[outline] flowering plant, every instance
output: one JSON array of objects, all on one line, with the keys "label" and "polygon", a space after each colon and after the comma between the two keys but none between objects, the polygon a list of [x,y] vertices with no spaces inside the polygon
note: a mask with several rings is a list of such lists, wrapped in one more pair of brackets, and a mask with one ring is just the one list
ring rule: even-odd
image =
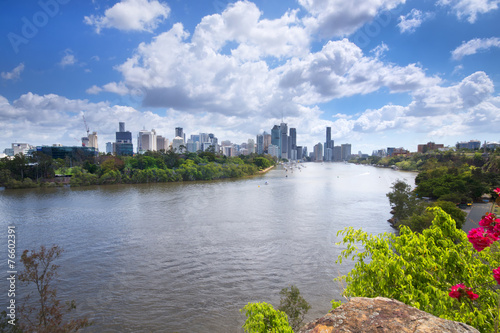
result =
[{"label": "flowering plant", "polygon": [[[467,237],[469,241],[473,246],[476,251],[480,252],[490,247],[494,246],[495,248],[490,251],[498,262],[499,256],[497,241],[500,240],[500,220],[495,214],[491,212],[486,213],[479,222],[479,227],[474,229],[470,230]],[[471,301],[478,299],[479,295],[474,293],[470,287],[467,287],[461,283],[451,287],[449,294],[450,297],[461,301],[466,298],[464,296]],[[495,332],[498,332],[498,325],[500,314],[500,295],[497,295],[498,302],[495,326]],[[492,270],[494,280],[500,286],[500,266]],[[500,188],[496,188],[493,192],[499,195],[492,205],[491,210],[500,203]],[[498,290],[498,286],[493,290]]]}]

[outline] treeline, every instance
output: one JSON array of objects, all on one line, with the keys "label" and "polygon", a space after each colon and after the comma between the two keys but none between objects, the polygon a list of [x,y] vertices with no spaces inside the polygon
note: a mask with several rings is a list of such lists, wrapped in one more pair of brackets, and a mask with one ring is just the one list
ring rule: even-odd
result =
[{"label": "treeline", "polygon": [[[387,194],[392,208],[391,212],[393,216],[389,221],[399,230],[403,225],[410,227],[412,231],[420,232],[429,227],[433,219],[433,215],[426,209],[430,207],[439,207],[452,216],[459,229],[465,221],[465,215],[456,205],[463,209],[474,202],[481,202],[484,196],[496,197],[492,191],[500,185],[500,156],[498,152],[489,154],[454,152],[434,152],[423,154],[416,154],[410,157],[398,157],[392,160],[396,165],[404,163],[418,165],[418,174],[415,180],[415,188],[402,181],[398,181],[393,184],[392,191]],[[396,159],[403,159],[399,162],[395,162]]]},{"label": "treeline", "polygon": [[415,192],[418,197],[428,197],[434,200],[444,200],[459,203],[464,203],[480,200],[484,194],[489,194],[492,188],[500,183],[500,153],[498,149],[494,153],[482,154],[478,152],[450,151],[443,152],[435,151],[424,153],[415,153],[410,156],[380,157],[372,156],[364,159],[358,158],[350,161],[354,163],[367,164],[384,167],[396,166],[401,170],[420,172],[415,181],[416,188]]},{"label": "treeline", "polygon": [[489,169],[498,173],[500,169],[500,162],[497,160],[500,155],[500,148],[495,151],[484,154],[479,152],[465,151],[437,151],[435,150],[424,153],[413,153],[408,156],[403,155],[382,157],[377,156],[361,157],[354,157],[349,161],[354,163],[378,166],[383,167],[396,167],[401,170],[408,171],[422,171],[436,168],[437,166],[456,167],[460,167],[465,164],[467,165]]},{"label": "treeline", "polygon": [[228,157],[209,152],[186,153],[180,154],[170,151],[165,152],[147,152],[143,155],[129,156],[123,156],[101,155],[96,157],[81,158],[52,159],[51,157],[40,152],[35,152],[32,156],[16,155],[13,159],[7,158],[0,159],[0,185],[9,188],[23,188],[43,186],[57,186],[62,184],[60,176],[67,176],[70,186],[81,186],[103,184],[166,182],[172,182],[202,180],[212,180],[228,178],[237,178],[254,174],[275,164],[274,158],[269,155],[241,155],[237,157]]}]

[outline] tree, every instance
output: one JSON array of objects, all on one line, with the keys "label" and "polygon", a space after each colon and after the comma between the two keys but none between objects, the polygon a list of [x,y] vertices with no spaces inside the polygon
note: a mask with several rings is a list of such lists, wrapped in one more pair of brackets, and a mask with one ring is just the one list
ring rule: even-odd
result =
[{"label": "tree", "polygon": [[415,211],[418,207],[418,203],[415,196],[411,190],[411,186],[405,182],[401,180],[397,180],[392,187],[393,191],[385,195],[389,198],[392,209],[392,213],[395,220],[395,226],[399,225],[402,221],[410,217]]},{"label": "tree", "polygon": [[247,318],[243,327],[246,333],[294,333],[288,322],[287,316],[284,312],[274,309],[272,305],[263,302],[261,303],[249,303],[242,309],[240,311],[245,313]]},{"label": "tree", "polygon": [[[57,291],[52,285],[57,275],[58,266],[53,262],[60,257],[63,251],[62,249],[55,245],[48,249],[42,245],[38,251],[33,250],[31,251],[25,250],[21,257],[21,262],[24,266],[24,271],[19,274],[19,280],[28,285],[34,285],[36,288],[35,296],[38,300],[35,306],[26,306],[21,307],[20,327],[23,332],[52,333],[57,333],[76,332],[80,329],[90,325],[88,319],[75,319],[67,321],[63,319],[64,314],[76,308],[74,301],[66,303],[67,307],[62,306],[60,301],[57,297]],[[28,299],[33,295],[30,292]]]},{"label": "tree", "polygon": [[281,296],[279,310],[287,314],[288,318],[288,322],[294,331],[298,330],[301,326],[308,311],[311,307],[307,301],[300,295],[300,291],[296,286],[292,285],[289,289],[284,287],[280,292]]}]

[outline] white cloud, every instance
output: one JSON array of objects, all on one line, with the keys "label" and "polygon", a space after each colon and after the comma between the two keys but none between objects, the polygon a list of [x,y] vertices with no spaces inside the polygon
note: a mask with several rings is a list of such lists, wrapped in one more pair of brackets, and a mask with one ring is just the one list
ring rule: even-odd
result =
[{"label": "white cloud", "polygon": [[375,58],[379,58],[382,57],[383,54],[389,50],[389,48],[386,44],[382,42],[383,43],[379,45],[369,52],[374,54]]},{"label": "white cloud", "polygon": [[170,12],[168,5],[155,0],[124,0],[117,3],[112,7],[106,10],[104,16],[84,16],[84,23],[95,26],[96,32],[99,33],[104,28],[113,28],[126,31],[153,31],[163,19],[167,18]]},{"label": "white cloud", "polygon": [[478,52],[483,50],[487,50],[494,47],[500,47],[500,38],[492,37],[493,38],[488,38],[478,39],[480,38],[473,39],[467,42],[463,42],[459,47],[452,51],[452,58],[455,60],[461,60],[464,56],[476,54]]},{"label": "white cloud", "polygon": [[60,66],[64,68],[64,67],[73,65],[77,63],[77,60],[71,50],[67,49],[66,51],[65,49],[65,54],[59,63]]},{"label": "white cloud", "polygon": [[93,86],[87,89],[86,92],[88,94],[99,94],[103,89],[95,85],[93,85]]},{"label": "white cloud", "polygon": [[110,92],[115,93],[119,95],[126,95],[130,93],[130,90],[126,87],[124,83],[120,82],[118,83],[112,82],[103,86],[103,90]]},{"label": "white cloud", "polygon": [[239,1],[230,5],[220,14],[216,14],[204,17],[197,26],[193,35],[192,43],[200,52],[209,51],[219,51],[229,42],[236,42],[239,46],[230,51],[233,56],[241,60],[256,60],[263,56],[281,57],[293,55],[300,56],[307,54],[310,40],[308,35],[297,16],[297,10],[286,12],[281,18],[273,20],[260,19],[261,13],[255,4],[247,1]]},{"label": "white cloud", "polygon": [[304,25],[312,32],[317,33],[322,37],[326,38],[347,36],[353,33],[366,23],[370,22],[382,12],[394,10],[397,6],[406,2],[406,0],[353,0],[349,1],[337,0],[299,0],[299,4],[303,6],[311,15],[304,19]]},{"label": "white cloud", "polygon": [[500,0],[439,0],[436,4],[443,6],[447,6],[451,7],[456,14],[459,19],[467,18],[468,23],[474,23],[477,19],[478,14],[482,14],[487,13],[496,9],[497,11]]},{"label": "white cloud", "polygon": [[25,67],[24,63],[21,63],[10,72],[1,72],[0,74],[3,79],[8,80],[15,80],[19,79],[21,74],[23,71]]},{"label": "white cloud", "polygon": [[417,28],[421,26],[424,21],[432,17],[432,13],[421,13],[423,12],[414,8],[405,16],[399,16],[399,22],[397,26],[399,27],[401,33],[411,33],[415,32]]}]

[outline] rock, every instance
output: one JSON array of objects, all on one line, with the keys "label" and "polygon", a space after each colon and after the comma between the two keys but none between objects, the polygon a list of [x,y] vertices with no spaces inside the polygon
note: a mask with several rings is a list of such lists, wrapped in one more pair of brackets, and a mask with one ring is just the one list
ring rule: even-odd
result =
[{"label": "rock", "polygon": [[339,332],[364,333],[375,332],[380,333],[384,332],[399,333],[409,332],[414,333],[458,333],[469,332],[467,333],[479,332],[478,330],[466,324],[440,318],[405,304],[396,300],[382,297],[372,298],[357,297],[352,299],[348,302],[333,310],[323,317],[316,320],[308,324],[301,329],[298,333],[335,333]]}]

